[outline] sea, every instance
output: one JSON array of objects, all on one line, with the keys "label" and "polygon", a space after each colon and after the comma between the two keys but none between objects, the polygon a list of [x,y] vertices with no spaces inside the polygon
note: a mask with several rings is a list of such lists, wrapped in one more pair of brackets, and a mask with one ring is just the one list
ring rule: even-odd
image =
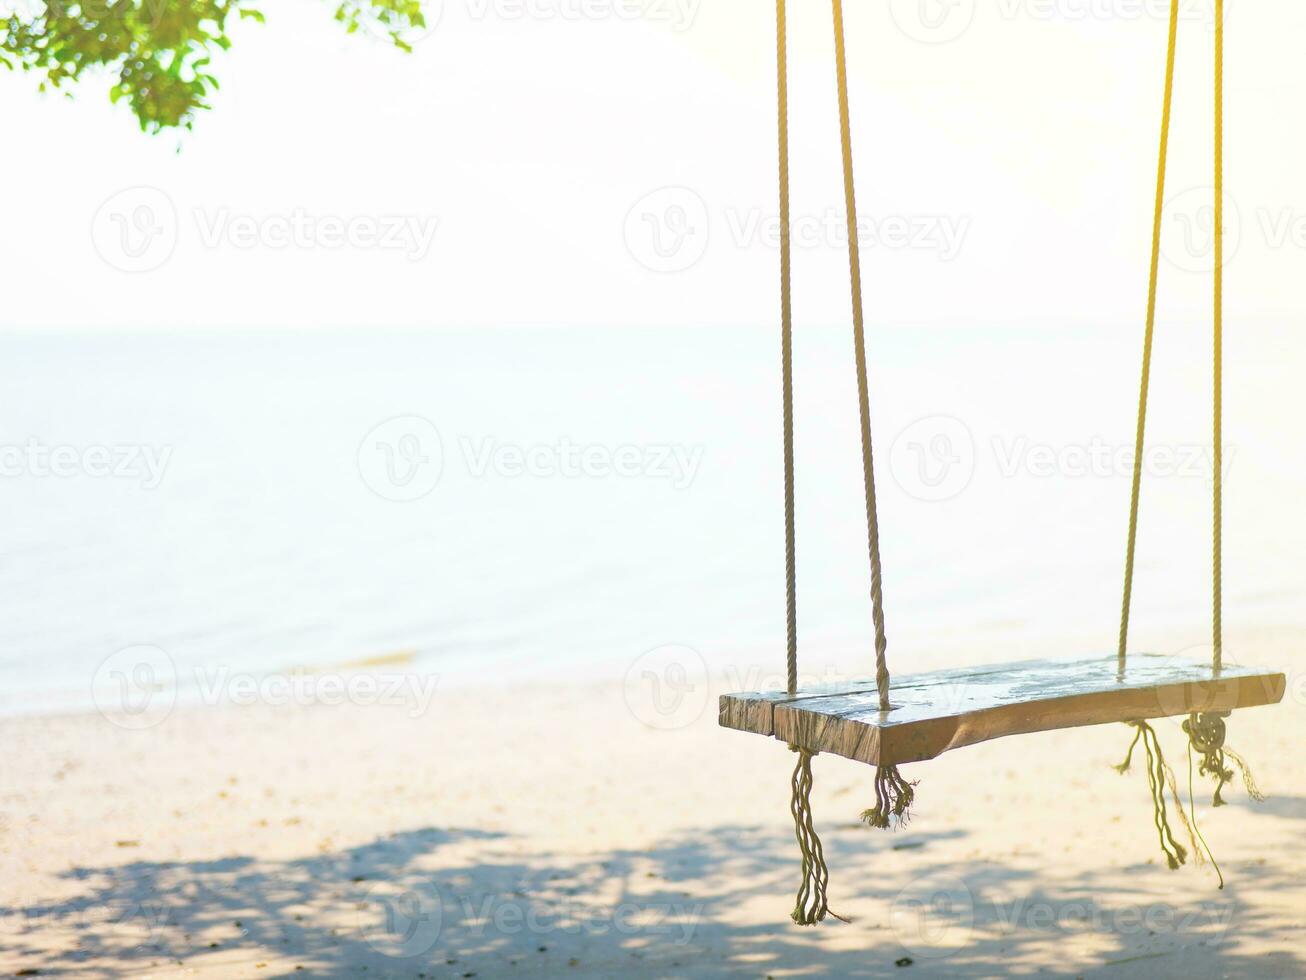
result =
[{"label": "sea", "polygon": [[[648,664],[684,661],[737,688],[781,683],[786,645],[779,333],[774,324],[738,328],[330,330],[5,330],[0,346],[0,714],[92,711],[126,664],[166,664],[183,700],[213,698],[218,678],[399,671],[439,678],[449,688],[622,678]],[[1076,324],[870,326],[870,395],[890,665],[899,674],[956,664],[1114,652],[1118,629],[1138,393],[1140,329]],[[1226,631],[1233,640],[1258,628],[1299,623],[1306,608],[1301,331],[1289,324],[1261,323],[1230,330],[1225,356],[1223,575]],[[867,535],[851,331],[805,326],[794,340],[799,655],[805,676],[840,677],[872,668]],[[1197,323],[1159,326],[1142,486],[1131,648],[1200,656],[1210,637],[1213,460],[1209,328]]]}]

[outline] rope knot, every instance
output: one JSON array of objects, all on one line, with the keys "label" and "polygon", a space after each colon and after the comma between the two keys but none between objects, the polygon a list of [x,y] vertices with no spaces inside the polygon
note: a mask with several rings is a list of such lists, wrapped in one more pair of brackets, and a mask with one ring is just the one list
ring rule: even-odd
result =
[{"label": "rope knot", "polygon": [[1232,760],[1241,772],[1249,797],[1260,802],[1263,797],[1245,760],[1225,744],[1226,730],[1224,715],[1215,713],[1193,713],[1182,725],[1184,732],[1189,736],[1191,748],[1202,757],[1198,770],[1200,775],[1213,777],[1216,784],[1211,805],[1218,807],[1226,804],[1222,792],[1225,786],[1232,783],[1235,773],[1227,760]]},{"label": "rope knot", "polygon": [[1226,764],[1224,747],[1227,728],[1222,716],[1215,713],[1193,713],[1181,726],[1188,736],[1192,747],[1202,757],[1198,770],[1200,776],[1212,776],[1216,782],[1212,805],[1216,807],[1226,805],[1222,793],[1223,787],[1233,781],[1234,773]]},{"label": "rope knot", "polygon": [[1227,728],[1223,715],[1215,713],[1194,713],[1181,725],[1197,751],[1204,755],[1220,751],[1224,746]]}]

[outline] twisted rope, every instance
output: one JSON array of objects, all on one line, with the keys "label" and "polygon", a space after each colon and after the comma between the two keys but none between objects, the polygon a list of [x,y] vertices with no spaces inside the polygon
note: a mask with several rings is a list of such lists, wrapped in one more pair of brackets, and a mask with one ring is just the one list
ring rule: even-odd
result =
[{"label": "twisted rope", "polygon": [[793,399],[791,273],[791,237],[790,214],[786,20],[785,0],[776,0],[777,34],[777,95],[781,256],[782,381],[784,464],[787,635],[787,689],[790,696],[797,694],[797,643],[796,562]]},{"label": "twisted rope", "polygon": [[1213,409],[1213,616],[1213,667],[1217,675],[1222,668],[1222,479],[1223,475],[1222,430],[1222,362],[1224,219],[1223,185],[1223,104],[1224,1],[1215,0],[1214,105],[1214,184],[1215,206],[1214,246]]},{"label": "twisted rope", "polygon": [[[776,0],[777,47],[777,96],[779,196],[781,231],[781,328],[786,576],[787,694],[794,696],[798,689],[797,643],[795,497],[794,461],[790,210],[786,19],[785,0]],[[798,755],[791,782],[791,812],[801,856],[801,879],[791,919],[799,925],[814,925],[833,915],[828,906],[828,871],[820,839],[815,830],[810,798],[813,782],[811,760],[816,754],[793,744],[789,748]]]},{"label": "twisted rope", "polygon": [[1131,766],[1134,749],[1141,741],[1146,752],[1148,781],[1154,809],[1154,821],[1163,853],[1171,870],[1176,870],[1186,861],[1187,851],[1175,838],[1169,824],[1165,792],[1167,787],[1171,788],[1177,808],[1182,818],[1183,810],[1174,788],[1174,778],[1164,758],[1159,740],[1153,728],[1145,721],[1132,723],[1137,731],[1122,763],[1115,767],[1122,774],[1128,772]]},{"label": "twisted rope", "polygon": [[876,678],[880,710],[888,712],[890,680],[886,656],[887,645],[882,596],[882,578],[870,418],[858,233],[850,127],[842,0],[833,0],[833,9],[837,84],[851,288],[857,385],[858,389],[861,441],[871,581],[872,614],[875,633]]},{"label": "twisted rope", "polygon": [[796,837],[802,857],[802,879],[797,893],[795,908],[790,917],[799,925],[816,925],[829,914],[843,921],[849,921],[828,908],[828,871],[821,842],[814,828],[810,799],[813,782],[811,759],[817,754],[792,744],[789,749],[798,755],[792,779],[791,813],[794,820]]},{"label": "twisted rope", "polygon": [[1158,164],[1154,207],[1148,293],[1142,367],[1138,408],[1122,608],[1118,647],[1118,670],[1123,673],[1125,665],[1133,583],[1140,494],[1158,282],[1160,247],[1169,141],[1180,0],[1171,0]]},{"label": "twisted rope", "polygon": [[[854,338],[869,557],[871,578],[870,591],[875,640],[876,680],[880,711],[890,711],[890,675],[887,665],[887,642],[883,607],[882,576],[870,416],[860,261],[847,77],[842,0],[832,0],[839,116],[847,228]],[[876,805],[862,814],[862,819],[872,827],[885,828],[903,823],[915,796],[914,784],[902,778],[895,766],[879,766],[875,779]]]}]

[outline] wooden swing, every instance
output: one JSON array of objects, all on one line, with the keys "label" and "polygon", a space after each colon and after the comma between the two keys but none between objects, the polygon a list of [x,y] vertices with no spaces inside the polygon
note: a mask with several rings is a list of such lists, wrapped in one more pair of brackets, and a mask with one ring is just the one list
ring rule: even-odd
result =
[{"label": "wooden swing", "polygon": [[1222,804],[1221,789],[1234,778],[1229,760],[1241,769],[1250,796],[1260,796],[1242,758],[1224,745],[1225,719],[1232,710],[1280,702],[1286,686],[1284,673],[1223,663],[1221,621],[1223,146],[1223,0],[1215,3],[1215,160],[1213,612],[1213,658],[1210,665],[1154,655],[1126,656],[1157,287],[1160,242],[1173,87],[1179,0],[1171,0],[1148,294],[1119,645],[1115,655],[1068,662],[1047,660],[929,673],[891,681],[888,668],[869,405],[842,7],[841,0],[833,0],[836,71],[852,298],[855,363],[859,404],[876,658],[874,682],[799,688],[797,650],[787,78],[785,0],[777,0],[777,53],[781,252],[782,369],[788,654],[786,691],[722,695],[719,725],[784,741],[797,755],[791,808],[802,856],[802,880],[793,917],[798,924],[812,925],[830,914],[826,898],[828,873],[810,809],[811,757],[824,751],[876,766],[875,805],[861,815],[869,825],[883,828],[903,822],[915,797],[915,785],[898,773],[898,765],[928,760],[953,749],[1004,736],[1108,723],[1128,723],[1136,730],[1121,772],[1127,769],[1135,747],[1142,741],[1160,844],[1171,868],[1180,867],[1188,854],[1168,827],[1167,788],[1190,835],[1197,858],[1210,854],[1179,802],[1175,781],[1149,719],[1183,715],[1191,752],[1201,755],[1200,773],[1215,779],[1214,805]]}]

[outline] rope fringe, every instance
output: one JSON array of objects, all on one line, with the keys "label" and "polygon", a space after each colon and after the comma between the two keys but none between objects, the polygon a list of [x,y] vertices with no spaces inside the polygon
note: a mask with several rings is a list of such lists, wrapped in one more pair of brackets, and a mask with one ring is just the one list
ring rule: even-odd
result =
[{"label": "rope fringe", "polygon": [[1224,879],[1214,855],[1198,828],[1193,789],[1193,754],[1202,756],[1198,771],[1201,776],[1212,776],[1216,783],[1212,806],[1225,806],[1222,790],[1234,780],[1234,771],[1225,760],[1231,760],[1241,775],[1249,797],[1258,802],[1265,800],[1246,760],[1224,744],[1226,726],[1222,715],[1210,713],[1193,713],[1181,726],[1188,737],[1189,807],[1191,814],[1185,812],[1173,771],[1164,758],[1156,731],[1145,721],[1130,723],[1136,730],[1123,762],[1113,768],[1122,774],[1130,771],[1134,750],[1141,741],[1146,752],[1149,783],[1154,809],[1154,820],[1163,852],[1171,869],[1176,870],[1186,861],[1189,852],[1177,842],[1169,824],[1169,811],[1164,796],[1167,787],[1191,844],[1195,864],[1202,865],[1209,860],[1218,878],[1218,887],[1224,889]]},{"label": "rope fringe", "polygon": [[[1154,820],[1162,850],[1171,869],[1176,870],[1186,862],[1188,852],[1175,838],[1169,823],[1165,792],[1168,786],[1174,793],[1174,777],[1165,761],[1159,740],[1153,728],[1145,721],[1130,723],[1138,730],[1123,762],[1114,768],[1122,774],[1129,771],[1134,749],[1141,739],[1147,758],[1147,772],[1154,810]],[[1183,815],[1182,807],[1175,793],[1176,809]]]},{"label": "rope fringe", "polygon": [[1250,799],[1259,803],[1264,802],[1266,798],[1258,786],[1249,765],[1242,756],[1231,748],[1226,746],[1224,751],[1227,756],[1233,760],[1241,775],[1245,789]]},{"label": "rope fringe", "polygon": [[814,925],[820,922],[829,914],[843,921],[849,921],[829,910],[827,892],[829,874],[820,840],[814,828],[810,797],[813,782],[811,759],[817,754],[791,744],[789,749],[799,755],[792,778],[791,812],[794,819],[796,836],[802,857],[802,879],[797,894],[795,908],[791,915],[795,923],[806,926]]},{"label": "rope fringe", "polygon": [[[1199,865],[1205,862],[1204,849],[1198,845],[1200,837],[1196,826],[1195,813],[1191,822],[1182,805],[1177,786],[1177,782],[1171,767],[1165,763],[1164,768],[1166,781],[1186,832],[1193,846],[1195,861]],[[1125,758],[1122,763],[1113,767],[1119,774],[1125,774],[1130,771],[1133,752],[1143,735],[1142,727],[1136,725],[1134,738],[1129,747]],[[1190,801],[1192,796],[1190,788]]]},{"label": "rope fringe", "polygon": [[909,782],[901,776],[896,766],[878,766],[875,779],[876,806],[861,813],[861,819],[872,828],[885,829],[900,827],[910,819],[909,810],[914,800],[916,782]]},{"label": "rope fringe", "polygon": [[[1175,775],[1168,763],[1165,767],[1167,781],[1173,801],[1191,845],[1191,852],[1195,865],[1205,866],[1208,854],[1218,876],[1219,869],[1197,825],[1195,808],[1190,818],[1189,813],[1185,811],[1179,792]],[[1189,804],[1192,809],[1193,797],[1191,789],[1191,754],[1190,758],[1190,777]],[[1220,887],[1223,888],[1223,878],[1220,874]]]}]

